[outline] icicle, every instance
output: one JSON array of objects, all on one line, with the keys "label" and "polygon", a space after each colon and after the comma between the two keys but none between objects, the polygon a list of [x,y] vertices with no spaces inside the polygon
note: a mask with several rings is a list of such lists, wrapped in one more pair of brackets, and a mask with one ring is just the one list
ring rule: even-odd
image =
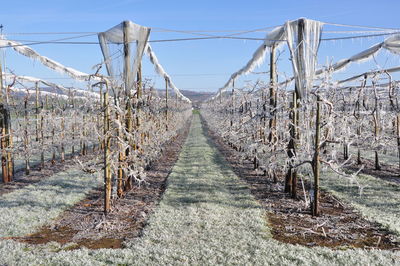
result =
[{"label": "icicle", "polygon": [[[317,54],[319,47],[323,23],[318,21],[303,19],[294,21],[290,21],[285,24],[285,29],[286,37],[290,52],[291,53],[293,70],[295,75],[296,87],[299,96],[301,97],[306,96],[307,92],[311,89],[313,80],[315,73],[315,68],[317,60]],[[302,20],[303,23],[301,40],[298,39],[299,35],[299,25]]]}]

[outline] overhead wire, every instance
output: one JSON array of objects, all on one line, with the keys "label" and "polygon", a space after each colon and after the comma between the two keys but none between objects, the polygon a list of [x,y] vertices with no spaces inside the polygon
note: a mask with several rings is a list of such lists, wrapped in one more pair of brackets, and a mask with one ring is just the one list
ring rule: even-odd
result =
[{"label": "overhead wire", "polygon": [[378,27],[372,26],[354,25],[346,24],[334,23],[324,22],[324,24],[334,26],[344,27],[353,28],[360,28],[369,29],[390,30],[400,30],[400,28],[394,28]]},{"label": "overhead wire", "polygon": [[[198,40],[225,39],[242,40],[264,41],[266,38],[242,37],[238,37],[238,35],[243,35],[248,33],[261,32],[267,32],[268,29],[275,28],[273,27],[266,27],[250,30],[241,31],[231,30],[179,30],[160,28],[152,28],[153,31],[166,32],[170,32],[197,35],[203,37],[183,38],[161,39],[155,40],[148,41],[154,43],[169,42],[193,41]],[[364,35],[334,37],[330,38],[321,38],[321,41],[329,41],[353,39],[377,37],[391,35],[400,33],[400,29],[396,28],[375,27],[358,25],[353,25],[333,23],[324,23],[327,25],[342,27],[368,29],[368,31],[325,31],[322,33],[331,34],[362,34]],[[12,45],[0,47],[1,48],[5,48],[26,45],[53,44],[60,44],[97,45],[100,43],[96,41],[66,41],[69,40],[87,37],[97,35],[97,32],[34,32],[30,33],[9,33],[3,35],[62,35],[79,34],[81,35],[52,40],[44,41],[18,40],[21,42],[27,42],[19,45]],[[226,35],[216,35],[208,34],[211,32],[234,32]],[[287,41],[283,39],[279,40],[273,40],[278,42]],[[113,58],[114,54],[109,57]],[[121,55],[117,55],[117,58]]]},{"label": "overhead wire", "polygon": [[[29,45],[48,44],[63,44],[92,45],[96,45],[100,43],[96,41],[89,42],[91,41],[69,42],[64,40],[74,39],[81,38],[94,35],[95,34],[89,34],[59,39],[47,41],[31,41],[27,43],[15,45],[9,45],[0,47],[1,48],[8,48],[12,47]],[[223,39],[243,40],[258,41],[264,41],[264,38],[246,37],[224,36],[211,36],[207,37],[180,38],[168,39],[150,40],[147,42],[151,43],[172,42],[189,41],[200,40]],[[354,39],[367,38],[400,34],[400,31],[391,32],[383,33],[362,35],[327,38],[321,38],[321,41],[328,41],[341,40]],[[279,42],[286,41],[284,38],[279,40],[270,40],[272,41]]]}]

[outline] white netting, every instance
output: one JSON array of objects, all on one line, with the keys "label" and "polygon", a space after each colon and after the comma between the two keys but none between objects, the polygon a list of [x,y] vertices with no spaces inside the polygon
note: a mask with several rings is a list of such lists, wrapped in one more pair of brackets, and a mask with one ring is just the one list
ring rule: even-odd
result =
[{"label": "white netting", "polygon": [[[17,80],[22,83],[28,82],[35,83],[40,83],[52,88],[61,90],[64,94],[73,93],[79,95],[82,97],[90,99],[98,99],[100,98],[100,94],[96,92],[93,92],[85,90],[77,89],[73,89],[67,88],[61,85],[50,82],[46,80],[34,77],[26,76],[21,76],[9,73],[3,72],[2,74],[4,79],[10,81],[15,80],[13,79]],[[26,89],[18,89],[14,87],[11,89],[15,91],[21,90],[23,92],[35,91],[36,90]],[[57,93],[53,93],[54,95],[62,97],[64,97],[67,95]],[[44,94],[48,93],[46,94],[52,95],[52,93],[48,92],[43,92]]]},{"label": "white netting", "polygon": [[71,78],[82,81],[96,80],[100,81],[102,78],[91,76],[92,75],[77,70],[70,67],[67,67],[58,62],[47,57],[41,55],[31,48],[18,42],[4,39],[4,36],[0,40],[0,47],[10,47],[20,54],[35,60],[37,60],[43,64],[43,65],[63,74],[68,74]]},{"label": "white netting", "polygon": [[280,26],[275,28],[270,32],[266,35],[264,43],[255,51],[252,57],[245,66],[236,72],[232,74],[230,78],[223,87],[219,89],[218,94],[211,99],[214,99],[224,92],[225,92],[228,87],[232,86],[235,80],[241,76],[249,74],[255,68],[263,63],[265,58],[266,52],[274,45],[278,46],[283,44],[282,37],[284,36],[285,30],[283,26]]},{"label": "white netting", "polygon": [[400,54],[400,34],[396,34],[384,40],[384,41],[374,45],[367,49],[349,58],[344,59],[340,60],[331,66],[327,70],[326,68],[318,69],[315,74],[320,75],[324,73],[328,70],[334,72],[339,70],[347,66],[348,64],[356,62],[362,62],[367,60],[371,58],[379,52],[382,48],[386,49],[391,52],[396,54]]},{"label": "white netting", "polygon": [[175,86],[170,77],[159,62],[158,59],[152,49],[150,45],[151,44],[147,44],[146,51],[146,53],[149,58],[151,62],[154,66],[156,73],[163,77],[166,80],[168,87],[172,89],[179,98],[185,101],[190,103],[191,101],[181,93],[177,87]]},{"label": "white netting", "polygon": [[[288,46],[291,54],[293,70],[296,84],[296,89],[300,97],[306,96],[308,91],[311,89],[315,71],[315,67],[317,62],[317,55],[319,46],[323,23],[318,21],[304,19],[300,19],[295,21],[290,21],[285,24],[285,30]],[[303,23],[301,35],[299,33],[299,29],[302,23]],[[298,40],[300,36],[302,40]]]},{"label": "white netting", "polygon": [[[104,61],[106,65],[108,74],[117,82],[116,86],[125,84],[125,90],[131,90],[135,89],[135,80],[150,33],[150,28],[138,25],[130,21],[124,21],[105,32],[99,33],[98,36],[102,52],[104,57]],[[124,64],[124,55],[128,51],[124,51],[125,47],[122,45],[126,43],[129,50],[133,51],[129,59],[130,65],[126,66]]]}]

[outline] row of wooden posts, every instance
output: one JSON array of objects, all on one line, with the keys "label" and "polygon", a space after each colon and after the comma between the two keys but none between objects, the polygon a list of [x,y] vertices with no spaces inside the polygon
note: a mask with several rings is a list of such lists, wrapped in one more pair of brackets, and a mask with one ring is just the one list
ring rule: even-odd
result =
[{"label": "row of wooden posts", "polygon": [[[277,119],[277,95],[276,88],[277,84],[276,57],[276,45],[272,45],[270,55],[270,66],[269,105],[270,111],[269,116],[270,118],[268,123],[270,131],[268,138],[268,142],[272,144],[272,148],[277,143],[278,137],[276,133]],[[312,164],[314,175],[313,200],[311,210],[312,214],[316,216],[319,214],[319,189],[320,157],[319,159],[320,148],[319,144],[320,140],[320,110],[321,100],[319,95],[317,101],[316,124],[316,129],[314,149],[314,158]],[[297,87],[293,93],[292,108],[290,116],[291,121],[290,132],[291,138],[287,147],[289,159],[295,157],[300,137],[299,127],[300,123],[299,103],[302,102]],[[297,188],[298,176],[297,169],[291,164],[285,176],[285,192],[289,193],[293,198],[297,197]],[[299,20],[298,42],[299,42],[298,52],[301,53],[304,48],[304,43],[302,42],[304,25],[303,21]],[[262,118],[265,127],[266,125],[266,119],[267,103],[264,99],[263,108],[264,114]],[[234,111],[234,86],[233,84],[232,93],[231,110]],[[254,167],[257,168],[259,167],[257,155],[254,158]],[[276,173],[273,173],[273,178],[276,183],[277,180]],[[231,117],[230,125],[232,128],[233,122]],[[222,100],[222,96],[220,93],[220,103]]]},{"label": "row of wooden posts", "polygon": [[[111,141],[113,131],[110,127],[111,120],[110,105],[110,97],[108,90],[102,96],[103,102],[103,121],[104,125],[103,130],[104,138],[103,142],[104,152],[103,156],[104,160],[104,211],[106,214],[110,212],[111,208],[112,184],[112,178],[111,163],[110,159],[111,149],[118,148],[118,159],[119,166],[116,175],[117,195],[119,198],[123,198],[125,192],[129,191],[133,185],[133,181],[131,176],[127,176],[125,169],[122,166],[131,152],[140,148],[139,143],[129,143],[129,147],[124,150],[121,144],[117,147],[113,147]],[[141,110],[141,100],[142,96],[141,79],[141,75],[139,70],[137,78],[137,87],[136,100],[129,92],[125,94],[123,102],[126,104],[125,111],[125,119],[124,123],[126,132],[130,133],[139,132],[141,122],[139,117]],[[165,130],[168,131],[168,82],[166,79],[165,98],[165,114],[166,126]],[[128,136],[124,136],[119,129],[116,133],[120,139],[121,138],[128,142]],[[116,112],[115,119],[121,119],[121,115]],[[132,106],[134,106],[136,114],[135,119],[134,119]],[[135,105],[134,102],[138,102]]]},{"label": "row of wooden posts", "polygon": [[[319,203],[320,163],[321,165],[320,156],[321,129],[322,99],[318,93],[316,94],[315,123],[314,155],[311,164],[314,178],[313,183],[313,187],[310,194],[312,200],[311,209],[312,214],[316,216],[319,214]],[[278,140],[276,134],[276,125],[277,121],[276,112],[277,103],[276,82],[276,62],[275,47],[273,46],[271,50],[270,59],[270,75],[269,98],[269,105],[270,109],[269,118],[269,126],[270,132],[268,137],[268,141],[274,148],[274,144]],[[300,134],[300,112],[301,108],[300,104],[302,100],[296,88],[293,92],[293,97],[291,103],[291,111],[289,116],[291,121],[290,126],[290,139],[287,148],[289,158],[296,157],[296,152],[299,148]],[[289,193],[293,198],[297,198],[297,190],[298,176],[297,167],[291,163],[285,177],[285,192]],[[375,140],[377,140],[381,130],[379,124],[379,112],[377,98],[375,96],[375,108],[373,112],[374,125],[374,132]],[[396,128],[396,134],[398,150],[400,155],[400,114],[398,113],[394,124]],[[261,119],[265,128],[266,124],[267,101],[262,96],[263,102],[263,108],[264,114]],[[379,162],[378,152],[375,150],[375,170],[381,170]],[[232,90],[232,98],[230,103],[231,109],[230,113],[234,113],[234,87]],[[348,145],[344,142],[344,159],[348,159]],[[255,155],[254,160],[254,169],[258,168],[259,166],[257,157]],[[358,163],[361,164],[361,153],[358,147]],[[359,127],[357,131],[357,135],[361,136],[361,128]],[[299,52],[304,49],[302,45],[298,45]],[[265,144],[265,137],[261,131],[260,135],[263,139]],[[230,126],[233,127],[233,116],[230,121]],[[301,36],[299,33],[299,42],[301,43]],[[274,181],[276,177],[274,173]],[[245,106],[247,107],[247,102]],[[399,165],[400,168],[400,160]]]},{"label": "row of wooden posts", "polygon": [[[13,136],[11,128],[11,112],[7,104],[1,103],[0,108],[1,148],[2,152],[2,179],[5,184],[13,180],[14,170],[13,145]],[[45,161],[44,152],[44,142],[45,138],[44,133],[44,123],[45,117],[41,114],[40,109],[43,108],[43,102],[41,108],[39,99],[40,91],[38,83],[36,83],[35,112],[35,141],[41,144],[40,169],[44,168]],[[22,137],[23,137],[23,145],[25,154],[29,152],[30,139],[29,124],[29,119],[28,96],[23,101],[23,108],[24,125]],[[80,153],[85,156],[88,152],[88,146],[86,141],[81,141]],[[60,130],[61,139],[64,140],[65,136],[65,117],[61,117],[61,132]],[[65,162],[65,146],[63,140],[61,144],[60,156],[61,162]],[[30,175],[30,161],[28,156],[25,160],[25,173]],[[54,139],[56,134],[54,126],[51,130],[51,137],[52,145],[55,145]],[[72,125],[72,138],[74,143],[75,138],[76,127],[74,122]],[[84,138],[88,134],[86,126],[85,125],[81,128]],[[53,148],[51,161],[54,165],[56,158],[55,151]],[[45,103],[45,108],[49,109],[48,98],[46,94]],[[75,154],[75,147],[73,142],[72,147],[72,154]],[[86,120],[86,115],[83,115],[83,123],[85,124]],[[54,113],[54,102],[51,105],[51,109]],[[72,98],[72,106],[75,106],[74,98]],[[9,95],[6,99],[10,99]]]},{"label": "row of wooden posts", "polygon": [[[126,132],[129,134],[133,132],[138,132],[141,125],[140,117],[142,93],[142,78],[141,63],[139,66],[136,77],[131,77],[131,45],[129,41],[129,26],[127,22],[124,22],[123,27],[124,43],[123,41],[124,50],[124,69],[123,74],[125,89],[124,97],[122,101],[125,105],[125,110],[126,114],[124,123]],[[111,211],[112,178],[110,156],[110,149],[116,147],[111,147],[110,124],[110,113],[108,88],[109,84],[106,84],[107,90],[104,94],[103,99],[104,121],[104,182],[104,211],[105,215]],[[117,183],[117,196],[121,198],[124,196],[124,192],[128,191],[132,188],[133,182],[132,177],[127,175],[126,171],[122,167],[130,153],[138,149],[138,143],[129,143],[129,146],[124,151],[122,145],[118,145],[119,153],[118,159],[119,161],[119,165],[116,177]],[[165,116],[168,120],[168,80],[165,80],[166,85],[165,89],[166,99],[165,105],[166,104]],[[123,136],[121,130],[117,130],[117,134],[119,138],[124,138],[125,142],[129,142],[128,136]],[[135,84],[136,90],[136,99],[134,98],[130,84]],[[136,108],[136,119],[134,120],[132,107]],[[117,112],[115,120],[121,119]],[[136,78],[136,82],[131,82],[131,78]],[[168,130],[168,123],[166,123],[167,126],[166,130]]]}]

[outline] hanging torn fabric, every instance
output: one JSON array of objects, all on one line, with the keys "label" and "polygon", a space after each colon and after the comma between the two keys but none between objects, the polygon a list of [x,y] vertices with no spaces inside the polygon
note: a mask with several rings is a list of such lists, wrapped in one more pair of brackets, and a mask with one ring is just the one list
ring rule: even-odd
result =
[{"label": "hanging torn fabric", "polygon": [[[125,21],[104,32],[99,33],[98,37],[106,66],[107,70],[109,76],[116,80],[121,77],[116,72],[115,66],[113,64],[112,56],[110,53],[110,44],[122,44],[127,43],[129,48],[129,43],[135,43],[136,46],[133,63],[129,63],[129,66],[124,66],[124,70],[129,69],[129,73],[124,74],[125,77],[136,77],[142,58],[149,36],[150,32],[150,28],[139,25],[134,23],[130,21]],[[124,84],[128,88],[134,88],[134,80],[131,78],[127,78],[129,84]]]},{"label": "hanging torn fabric", "polygon": [[72,78],[77,80],[84,81],[95,80],[100,81],[103,79],[77,70],[70,67],[67,67],[58,62],[47,57],[41,55],[31,48],[18,42],[4,39],[5,38],[0,38],[0,48],[5,47],[10,47],[20,54],[35,60],[37,60],[43,64],[43,65],[63,74],[67,74]]},{"label": "hanging torn fabric", "polygon": [[3,72],[2,73],[3,77],[7,80],[17,80],[20,82],[24,82],[41,83],[45,85],[50,87],[59,89],[65,93],[70,93],[68,92],[76,93],[80,95],[83,95],[84,98],[99,99],[100,98],[100,94],[98,93],[85,90],[77,89],[65,88],[64,86],[38,78],[34,77],[26,76],[21,76],[9,73]]},{"label": "hanging torn fabric", "polygon": [[275,28],[267,34],[263,43],[254,53],[252,57],[245,66],[236,72],[232,74],[230,78],[223,87],[219,89],[218,94],[210,99],[214,99],[224,92],[225,92],[228,87],[232,86],[236,79],[243,75],[246,75],[250,73],[257,67],[261,65],[264,61],[267,51],[274,45],[278,47],[284,43],[282,38],[284,37],[285,29],[283,26],[280,26]]},{"label": "hanging torn fabric", "polygon": [[285,30],[287,43],[290,51],[295,82],[296,91],[299,98],[307,97],[307,93],[312,87],[313,80],[315,73],[315,69],[317,62],[317,55],[321,38],[322,28],[324,23],[317,21],[302,18],[294,21],[289,21],[285,23]]},{"label": "hanging torn fabric", "polygon": [[149,43],[148,43],[146,48],[145,51],[151,62],[154,66],[156,72],[166,80],[168,87],[172,89],[178,97],[179,98],[189,103],[191,103],[191,101],[181,93],[179,89],[175,86],[170,77],[159,62]]},{"label": "hanging torn fabric", "polygon": [[393,53],[398,54],[400,54],[400,34],[397,34],[390,37],[389,37],[385,40],[383,44],[383,48],[387,49],[388,50]]},{"label": "hanging torn fabric", "polygon": [[[340,60],[334,64],[327,68],[318,69],[315,73],[317,76],[322,74],[328,71],[335,72],[347,66],[348,64],[356,62],[362,62],[368,60],[374,56],[379,53],[382,48],[387,50],[395,54],[400,54],[400,33],[392,36],[385,39],[384,41],[374,45],[369,48],[354,55],[352,57]],[[354,79],[350,78],[349,81]]]}]

